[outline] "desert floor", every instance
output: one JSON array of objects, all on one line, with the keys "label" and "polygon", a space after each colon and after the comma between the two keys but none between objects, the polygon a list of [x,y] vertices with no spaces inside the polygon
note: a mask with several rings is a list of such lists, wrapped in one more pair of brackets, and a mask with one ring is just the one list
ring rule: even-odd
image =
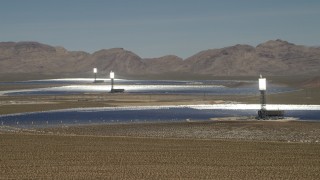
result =
[{"label": "desert floor", "polygon": [[45,179],[49,178],[60,179],[171,179],[302,179],[320,179],[320,173],[320,127],[320,123],[314,122],[284,121],[243,121],[239,120],[229,121],[217,119],[209,122],[150,123],[61,127],[45,129],[13,131],[0,131],[0,179]]}]

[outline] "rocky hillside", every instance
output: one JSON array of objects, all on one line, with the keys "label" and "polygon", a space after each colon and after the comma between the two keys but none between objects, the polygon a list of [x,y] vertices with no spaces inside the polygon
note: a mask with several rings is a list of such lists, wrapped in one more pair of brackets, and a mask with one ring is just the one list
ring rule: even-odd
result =
[{"label": "rocky hillside", "polygon": [[121,72],[123,74],[138,74],[143,73],[146,67],[139,56],[129,51],[125,50],[121,48],[113,48],[115,49],[101,50],[94,53],[89,57],[89,61],[91,62],[90,66],[83,67],[84,71],[86,67],[96,67],[101,70],[99,71],[104,71],[108,72],[112,70],[117,72]]},{"label": "rocky hillside", "polygon": [[17,43],[11,42],[6,42],[4,43],[0,43],[0,69],[1,73],[49,73],[53,74],[56,73],[60,73],[75,72],[80,70],[81,64],[87,60],[90,55],[85,52],[76,52],[68,51],[61,47],[54,47],[47,45],[35,42],[21,42]]},{"label": "rocky hillside", "polygon": [[295,75],[299,74],[314,75],[320,74],[320,48],[297,45],[281,40],[273,40],[258,45],[257,47],[246,45],[239,45],[218,49],[211,49],[200,52],[184,60],[176,56],[172,55],[157,58],[143,59],[134,53],[121,48],[107,49],[100,50],[92,54],[80,51],[76,52],[67,50],[62,47],[55,47],[35,42],[4,42],[0,43],[0,74],[11,73],[31,73],[54,74],[92,74],[92,67],[98,67],[99,71],[106,74],[111,70],[115,71],[119,74],[124,75],[161,75],[169,73],[196,75],[230,76],[241,75],[245,76],[250,75],[257,75],[261,73],[265,75]]},{"label": "rocky hillside", "polygon": [[177,72],[177,69],[182,65],[183,61],[183,59],[179,57],[172,55],[167,55],[169,56],[164,56],[159,58],[155,58],[143,59],[143,61],[145,64],[147,68],[146,70],[148,74],[155,74],[173,72]]},{"label": "rocky hillside", "polygon": [[194,73],[220,75],[256,75],[260,73],[267,75],[284,75],[307,74],[318,74],[320,71],[320,48],[300,46],[280,40],[266,42],[254,47],[247,45],[237,45],[220,49],[214,49],[203,51],[185,60],[179,70],[187,72],[190,71]]}]

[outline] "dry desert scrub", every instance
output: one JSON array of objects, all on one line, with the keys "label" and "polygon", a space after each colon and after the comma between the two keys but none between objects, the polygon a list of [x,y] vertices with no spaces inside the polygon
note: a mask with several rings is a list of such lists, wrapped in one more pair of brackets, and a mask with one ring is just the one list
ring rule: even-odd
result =
[{"label": "dry desert scrub", "polygon": [[320,179],[320,173],[320,144],[314,144],[271,142],[238,141],[228,140],[172,139],[146,138],[114,137],[78,136],[40,135],[17,134],[0,134],[0,179],[47,179],[51,178],[58,179],[179,179]]},{"label": "dry desert scrub", "polygon": [[301,142],[308,143],[320,143],[320,122],[296,121],[270,121],[248,120],[240,120],[230,121],[226,120],[218,121],[205,121],[183,122],[144,123],[112,124],[108,124],[90,125],[48,128],[38,130],[58,134],[71,134],[82,135],[105,136],[119,136],[142,137],[173,138],[185,138],[208,139],[225,139],[244,140],[267,141]]}]

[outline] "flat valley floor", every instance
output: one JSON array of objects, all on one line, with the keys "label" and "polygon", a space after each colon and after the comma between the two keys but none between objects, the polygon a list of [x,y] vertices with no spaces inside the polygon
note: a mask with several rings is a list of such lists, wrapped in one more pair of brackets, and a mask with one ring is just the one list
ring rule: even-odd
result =
[{"label": "flat valley floor", "polygon": [[208,122],[151,123],[129,124],[77,126],[27,130],[22,130],[5,127],[1,127],[0,136],[0,179],[320,179],[320,123],[314,122],[288,121],[255,121],[241,120],[229,121],[224,119],[219,120]]}]

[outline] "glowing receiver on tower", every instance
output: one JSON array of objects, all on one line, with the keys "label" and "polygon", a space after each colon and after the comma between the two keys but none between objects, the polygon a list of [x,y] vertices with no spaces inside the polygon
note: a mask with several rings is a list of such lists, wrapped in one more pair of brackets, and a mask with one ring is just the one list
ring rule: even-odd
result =
[{"label": "glowing receiver on tower", "polygon": [[110,73],[110,79],[114,79],[114,72],[112,70]]},{"label": "glowing receiver on tower", "polygon": [[259,90],[261,91],[265,91],[266,89],[266,78],[259,78]]},{"label": "glowing receiver on tower", "polygon": [[93,68],[93,73],[97,73],[97,68]]}]

